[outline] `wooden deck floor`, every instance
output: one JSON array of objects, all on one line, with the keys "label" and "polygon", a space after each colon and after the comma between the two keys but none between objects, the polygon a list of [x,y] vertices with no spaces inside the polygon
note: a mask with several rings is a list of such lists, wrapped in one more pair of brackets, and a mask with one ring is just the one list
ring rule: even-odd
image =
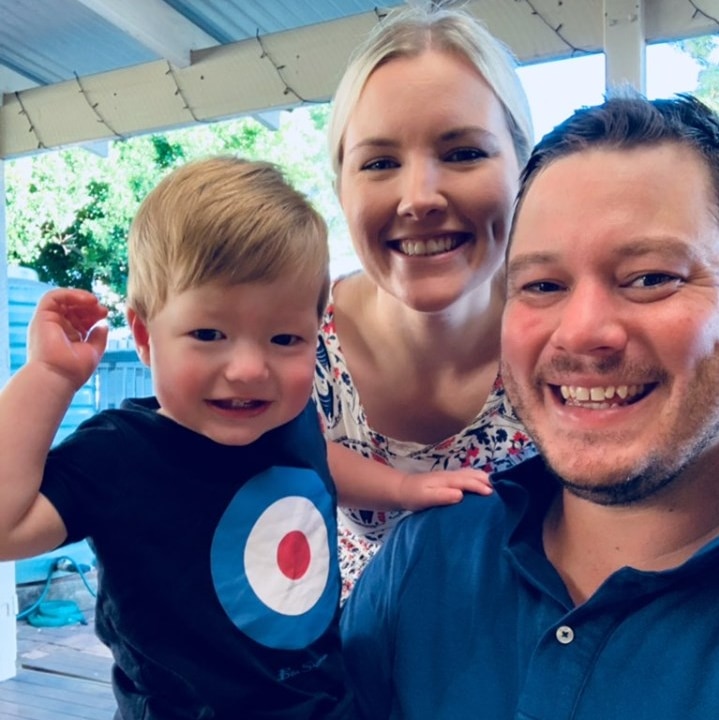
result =
[{"label": "wooden deck floor", "polygon": [[89,624],[49,628],[37,628],[19,620],[17,634],[19,667],[17,676],[0,683],[0,719],[5,720],[112,720],[116,707],[110,683],[111,657],[109,652],[94,635],[94,609],[82,607]]}]

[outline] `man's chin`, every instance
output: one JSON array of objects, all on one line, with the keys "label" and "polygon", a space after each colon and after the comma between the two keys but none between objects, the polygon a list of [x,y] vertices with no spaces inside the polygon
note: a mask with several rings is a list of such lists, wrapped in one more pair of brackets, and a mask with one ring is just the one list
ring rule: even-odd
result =
[{"label": "man's chin", "polygon": [[582,470],[562,468],[550,464],[551,469],[564,489],[572,495],[598,505],[609,506],[624,506],[640,503],[659,493],[675,479],[676,475],[671,473],[640,472],[632,471],[618,473],[615,468],[610,471],[602,473],[596,468]]}]

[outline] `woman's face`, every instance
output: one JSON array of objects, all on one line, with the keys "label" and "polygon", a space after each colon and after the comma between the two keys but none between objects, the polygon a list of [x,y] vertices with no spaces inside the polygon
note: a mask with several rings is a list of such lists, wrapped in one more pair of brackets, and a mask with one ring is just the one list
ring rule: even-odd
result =
[{"label": "woman's face", "polygon": [[502,264],[519,172],[518,163],[501,104],[481,75],[470,63],[451,54],[429,50],[416,57],[394,59],[379,67],[369,78],[352,113],[344,137],[344,154],[340,177],[340,198],[354,245],[365,271],[380,287],[414,309],[427,312],[442,311],[493,277]]}]

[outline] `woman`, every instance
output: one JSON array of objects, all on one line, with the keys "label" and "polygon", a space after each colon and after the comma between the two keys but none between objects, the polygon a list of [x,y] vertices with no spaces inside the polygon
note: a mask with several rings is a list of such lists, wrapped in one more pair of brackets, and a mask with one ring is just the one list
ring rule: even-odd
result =
[{"label": "woman", "polygon": [[[407,473],[473,467],[489,471],[511,466],[535,451],[509,406],[498,374],[500,321],[504,299],[502,266],[519,171],[531,148],[532,129],[527,103],[510,54],[484,27],[463,11],[412,8],[387,17],[355,52],[336,92],[330,128],[330,145],[339,199],[363,270],[335,282],[320,332],[315,395],[330,443],[330,464],[340,468],[346,448]],[[406,513],[345,509],[340,513],[341,553],[345,597],[388,529]],[[354,493],[341,483],[340,500],[346,505]]]}]

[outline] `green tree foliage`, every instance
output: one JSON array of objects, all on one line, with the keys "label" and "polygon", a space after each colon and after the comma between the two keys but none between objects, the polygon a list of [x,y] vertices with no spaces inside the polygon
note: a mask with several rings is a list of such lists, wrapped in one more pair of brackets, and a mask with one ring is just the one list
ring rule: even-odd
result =
[{"label": "green tree foliage", "polygon": [[283,168],[289,180],[309,197],[324,216],[334,234],[342,234],[344,225],[332,190],[331,171],[326,149],[327,106],[315,106],[284,114],[280,130],[272,131],[253,119],[246,118],[184,129],[160,135],[147,135],[110,143],[107,157],[99,157],[80,147],[6,162],[8,261],[36,269],[41,280],[57,285],[79,287],[95,291],[111,309],[111,323],[121,325],[124,318],[123,299],[127,275],[126,235],[139,203],[164,175],[179,165],[196,158],[225,153],[274,162]]},{"label": "green tree foliage", "polygon": [[678,47],[693,58],[700,67],[695,94],[710,106],[719,111],[719,39],[716,34],[694,38],[686,39],[677,43]]},{"label": "green tree foliage", "polygon": [[41,227],[45,242],[40,245],[31,266],[37,271],[40,280],[54,284],[91,290],[99,283],[110,288],[122,285],[125,281],[127,270],[127,254],[124,248],[124,228],[117,225],[108,225],[106,215],[110,191],[108,183],[91,180],[87,185],[88,200],[85,205],[77,210],[72,223],[62,230],[58,230],[50,219]]}]

